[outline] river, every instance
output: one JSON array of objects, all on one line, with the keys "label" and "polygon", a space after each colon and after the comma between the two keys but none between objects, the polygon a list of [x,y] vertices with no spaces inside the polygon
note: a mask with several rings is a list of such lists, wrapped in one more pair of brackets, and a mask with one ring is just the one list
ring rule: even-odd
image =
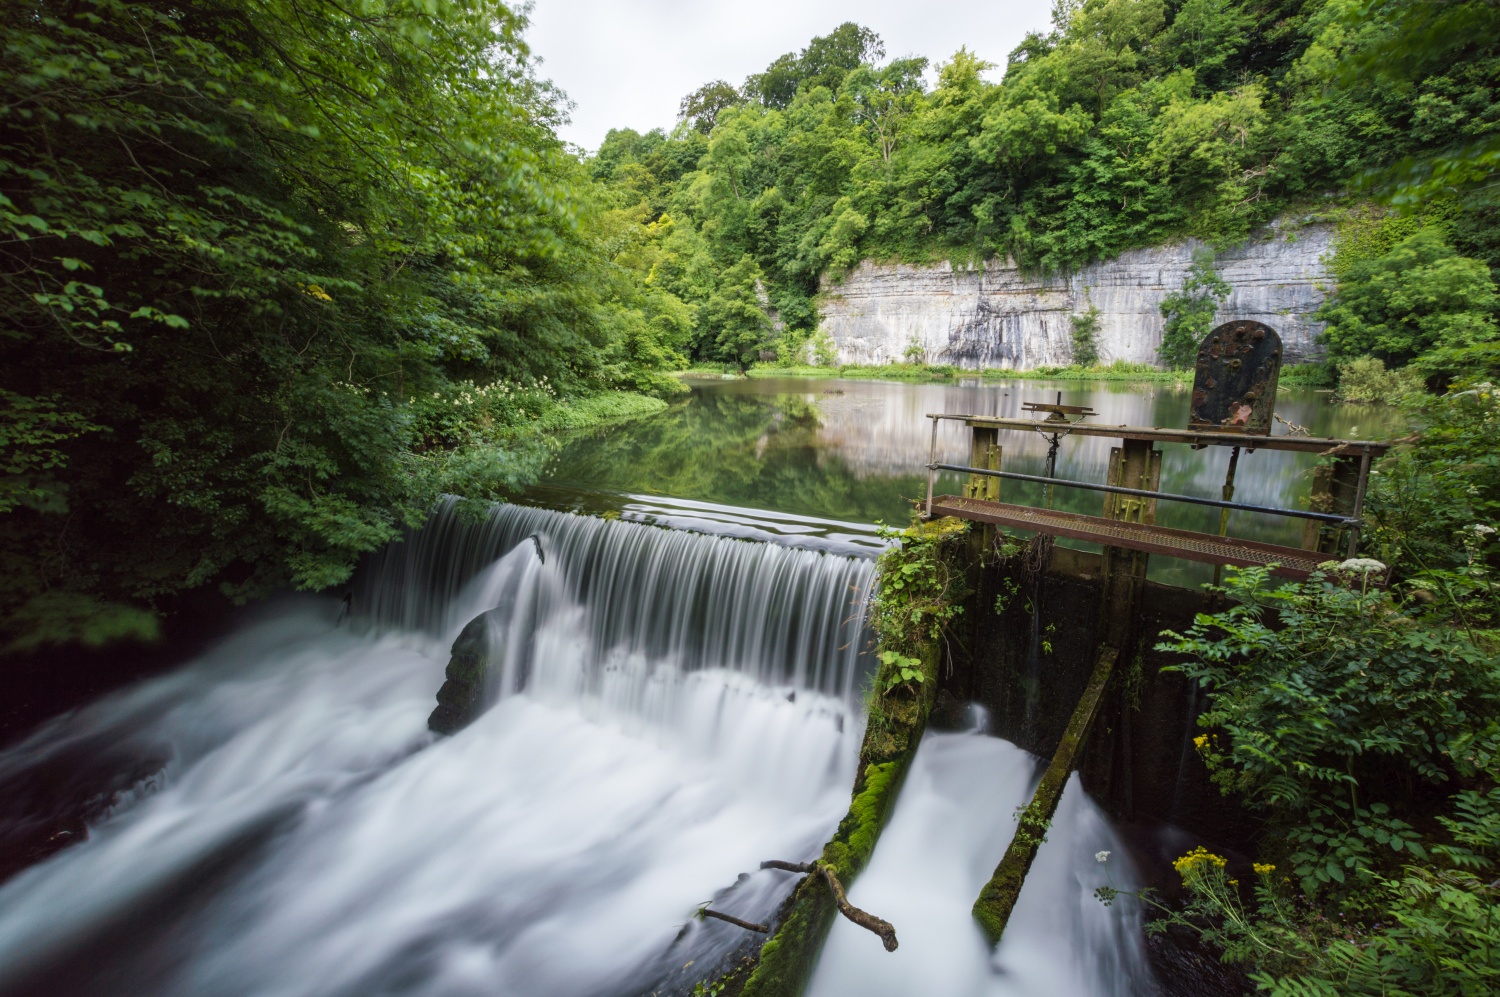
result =
[{"label": "river", "polygon": [[[692,396],[661,415],[573,440],[524,502],[494,507],[477,521],[449,502],[418,535],[370,561],[346,613],[332,600],[287,598],[262,607],[197,661],[52,720],[0,753],[0,841],[15,839],[46,806],[74,806],[90,814],[86,838],[0,884],[0,995],[510,995],[616,997],[678,992],[693,969],[727,964],[748,942],[742,928],[691,916],[705,902],[748,920],[769,917],[794,881],[759,862],[813,858],[845,810],[862,728],[861,695],[871,669],[863,611],[880,540],[874,522],[902,523],[923,487],[929,411],[1007,414],[1060,388],[1036,382],[914,385],[858,381],[759,380],[695,384]],[[1092,891],[1135,882],[1126,848],[1074,779],[1000,949],[990,953],[967,914],[1037,776],[1036,758],[987,735],[977,712],[969,729],[929,734],[867,873],[852,886],[851,900],[895,922],[903,943],[895,954],[844,921],[835,927],[812,984],[813,994],[1143,995],[1155,992],[1134,904],[1100,905]],[[439,739],[425,727],[455,634],[481,612],[493,638],[492,708],[458,735]],[[1181,425],[1187,394],[1174,388],[1061,385],[1067,402],[1093,405],[1103,421]],[[1389,413],[1327,406],[1312,394],[1288,396],[1280,411],[1316,432],[1379,435]],[[1295,501],[1308,465],[1283,455],[1253,454],[1241,468],[1242,496],[1252,501]],[[1163,487],[1216,495],[1215,468],[1168,455]],[[1064,448],[1061,475],[1102,478],[1101,445],[1077,439]],[[1028,438],[1007,452],[1007,467],[1036,470],[1044,442]],[[962,432],[951,426],[941,436],[946,457],[962,458]]]}]

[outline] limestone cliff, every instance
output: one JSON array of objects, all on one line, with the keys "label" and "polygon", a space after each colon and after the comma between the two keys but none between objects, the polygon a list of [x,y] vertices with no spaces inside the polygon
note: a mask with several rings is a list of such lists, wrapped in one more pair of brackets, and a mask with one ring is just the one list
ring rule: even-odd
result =
[{"label": "limestone cliff", "polygon": [[[1165,297],[1183,285],[1195,251],[1204,247],[1194,239],[1130,252],[1071,274],[1039,279],[1024,277],[1013,264],[993,261],[981,268],[957,269],[946,263],[928,267],[862,264],[838,284],[825,279],[821,303],[821,328],[833,338],[840,363],[876,364],[902,360],[914,342],[924,350],[926,361],[963,367],[1028,369],[1071,362],[1071,317],[1094,306],[1100,310],[1098,340],[1100,359],[1155,363],[1164,323],[1160,305]],[[1287,364],[1317,358],[1316,339],[1323,326],[1312,318],[1332,281],[1325,262],[1331,251],[1332,227],[1315,225],[1270,227],[1242,246],[1219,252],[1215,268],[1234,290],[1218,311],[1218,320],[1254,319],[1274,327],[1282,336]]]}]

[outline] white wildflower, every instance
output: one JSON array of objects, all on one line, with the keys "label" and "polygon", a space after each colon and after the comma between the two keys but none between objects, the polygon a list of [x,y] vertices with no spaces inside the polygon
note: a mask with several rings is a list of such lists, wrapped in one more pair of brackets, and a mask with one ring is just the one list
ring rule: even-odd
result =
[{"label": "white wildflower", "polygon": [[1104,851],[1100,851],[1095,854],[1096,861],[1101,863],[1106,862],[1112,852],[1105,850]]},{"label": "white wildflower", "polygon": [[1481,537],[1493,535],[1496,533],[1495,528],[1487,525],[1479,524],[1475,524],[1466,528]]},{"label": "white wildflower", "polygon": [[1368,558],[1352,558],[1342,562],[1338,566],[1338,570],[1346,572],[1365,574],[1384,573],[1387,569],[1387,565],[1377,560]]}]

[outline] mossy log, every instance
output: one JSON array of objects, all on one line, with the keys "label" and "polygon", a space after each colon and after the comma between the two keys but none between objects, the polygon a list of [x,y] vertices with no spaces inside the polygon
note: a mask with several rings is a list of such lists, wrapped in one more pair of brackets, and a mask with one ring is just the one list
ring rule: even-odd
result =
[{"label": "mossy log", "polygon": [[1118,655],[1116,647],[1104,646],[1100,650],[1095,668],[1062,737],[1061,741],[1030,803],[1021,813],[1014,836],[994,874],[983,888],[973,907],[973,914],[992,946],[998,943],[1007,925],[1038,849],[1044,838],[1093,719],[1097,712]]},{"label": "mossy log", "polygon": [[[861,750],[859,769],[849,810],[815,864],[828,869],[844,887],[851,884],[869,861],[923,735],[937,685],[940,650],[935,640],[919,648],[924,680],[914,686],[905,683],[874,696]],[[839,910],[835,896],[822,877],[809,875],[801,882],[781,909],[777,929],[761,950],[759,962],[742,991],[744,997],[799,997],[805,989],[823,944]]]},{"label": "mossy log", "polygon": [[[806,875],[777,912],[774,931],[753,963],[740,966],[712,983],[730,997],[799,997],[806,989],[824,942],[841,908],[831,884],[848,887],[868,863],[923,736],[936,694],[941,656],[938,628],[941,624],[940,609],[958,603],[964,594],[948,587],[964,574],[953,566],[964,559],[969,524],[953,518],[915,524],[904,536],[922,542],[912,548],[931,550],[930,544],[939,544],[937,558],[948,566],[943,579],[918,587],[902,569],[903,561],[882,559],[882,586],[877,603],[888,599],[900,605],[892,615],[912,629],[900,634],[883,631],[878,610],[875,622],[882,649],[920,661],[921,681],[899,681],[901,662],[886,663],[876,675],[850,808],[816,861],[797,868],[826,870],[827,875]],[[851,918],[880,936],[888,951],[895,947],[894,931],[886,922],[860,911],[871,923]]]}]

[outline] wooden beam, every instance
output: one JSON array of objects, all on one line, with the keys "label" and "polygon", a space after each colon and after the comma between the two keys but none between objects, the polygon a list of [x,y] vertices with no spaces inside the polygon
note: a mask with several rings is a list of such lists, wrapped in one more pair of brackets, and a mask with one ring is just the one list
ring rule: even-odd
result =
[{"label": "wooden beam", "polygon": [[1038,849],[1044,839],[1077,757],[1085,742],[1088,730],[1098,710],[1119,652],[1113,646],[1101,646],[1094,670],[1064,733],[1061,741],[1029,805],[1021,812],[1014,835],[992,877],[983,888],[971,911],[991,944],[998,943],[1007,925]]},{"label": "wooden beam", "polygon": [[[972,428],[970,466],[987,470],[1002,471],[1002,450],[998,443],[998,431],[992,428],[976,427]],[[998,477],[970,474],[965,490],[965,497],[999,502],[1001,481]]]}]

